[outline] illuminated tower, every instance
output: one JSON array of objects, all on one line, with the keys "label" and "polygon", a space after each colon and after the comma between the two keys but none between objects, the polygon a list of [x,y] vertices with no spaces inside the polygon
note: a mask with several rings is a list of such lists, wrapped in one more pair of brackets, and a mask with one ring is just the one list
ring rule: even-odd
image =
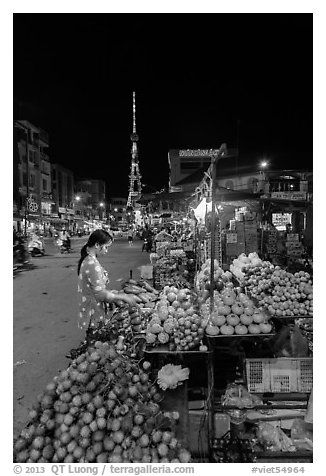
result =
[{"label": "illuminated tower", "polygon": [[139,169],[138,152],[137,143],[139,138],[136,132],[136,109],[135,92],[133,92],[133,131],[130,137],[132,142],[131,157],[131,171],[129,177],[129,192],[127,204],[127,207],[135,208],[136,201],[140,199],[141,195],[141,177]]}]

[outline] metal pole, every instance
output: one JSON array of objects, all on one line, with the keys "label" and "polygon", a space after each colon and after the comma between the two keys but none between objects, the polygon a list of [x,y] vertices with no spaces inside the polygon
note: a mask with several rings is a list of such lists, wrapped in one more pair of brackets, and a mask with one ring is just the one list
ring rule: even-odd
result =
[{"label": "metal pole", "polygon": [[215,248],[215,190],[215,184],[216,168],[216,164],[217,158],[215,159],[212,155],[211,160],[211,201],[212,205],[211,220],[211,250],[210,257],[211,261],[210,265],[210,310],[212,313],[214,306],[214,270]]},{"label": "metal pole", "polygon": [[29,170],[28,143],[28,130],[25,126],[26,138],[26,171],[27,179],[26,190],[25,209],[25,221],[24,230],[25,238],[27,235],[27,225],[28,209],[28,205],[29,185]]},{"label": "metal pole", "polygon": [[215,217],[215,207],[216,201],[215,197],[216,179],[216,169],[218,161],[220,160],[226,151],[226,145],[222,144],[217,154],[211,156],[211,165],[210,169],[211,177],[211,198],[212,206],[211,229],[211,252],[210,257],[211,261],[210,272],[210,310],[212,313],[214,306],[214,270],[215,248],[215,226],[216,222]]}]

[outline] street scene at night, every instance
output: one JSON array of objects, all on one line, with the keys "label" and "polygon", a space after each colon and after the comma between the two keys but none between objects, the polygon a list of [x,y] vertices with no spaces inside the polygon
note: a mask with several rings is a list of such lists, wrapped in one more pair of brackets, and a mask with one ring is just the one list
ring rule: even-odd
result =
[{"label": "street scene at night", "polygon": [[294,463],[299,473],[315,462],[313,448],[313,105],[313,13],[68,13],[13,13],[13,23],[13,460],[20,472],[30,464],[46,473],[54,465],[66,465],[67,475],[78,462],[89,471],[105,464],[138,465],[174,467],[176,472],[194,473],[197,464],[246,463],[259,468],[269,462],[282,469]]}]

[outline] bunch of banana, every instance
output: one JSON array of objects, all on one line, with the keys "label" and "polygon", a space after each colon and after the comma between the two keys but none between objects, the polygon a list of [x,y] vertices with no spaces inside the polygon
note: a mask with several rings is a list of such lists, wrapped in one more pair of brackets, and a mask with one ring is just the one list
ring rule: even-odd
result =
[{"label": "bunch of banana", "polygon": [[136,281],[132,279],[128,279],[130,280],[124,282],[122,286],[122,290],[127,294],[132,295],[136,303],[141,307],[154,308],[155,302],[159,296],[159,292],[152,287],[147,281],[143,280]]}]

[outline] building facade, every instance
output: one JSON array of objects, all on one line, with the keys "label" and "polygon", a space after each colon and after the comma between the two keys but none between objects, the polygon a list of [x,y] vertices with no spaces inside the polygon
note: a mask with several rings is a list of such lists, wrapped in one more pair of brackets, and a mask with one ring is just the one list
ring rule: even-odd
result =
[{"label": "building facade", "polygon": [[51,216],[52,206],[54,204],[51,187],[51,170],[50,161],[48,153],[49,143],[49,138],[47,133],[38,127],[26,120],[14,120],[14,217],[14,226],[18,229],[23,230],[40,226]]},{"label": "building facade", "polygon": [[57,163],[51,164],[52,186],[52,193],[54,200],[53,217],[57,218],[64,223],[73,221],[75,213],[74,206],[74,176],[72,171]]},{"label": "building facade", "polygon": [[104,180],[92,179],[79,179],[75,181],[75,196],[80,198],[75,203],[75,209],[78,214],[83,214],[90,220],[94,219],[97,220],[106,220],[107,214],[106,186]]},{"label": "building facade", "polygon": [[111,226],[119,226],[125,223],[126,215],[126,208],[127,198],[123,197],[113,197],[110,199],[109,208]]}]

